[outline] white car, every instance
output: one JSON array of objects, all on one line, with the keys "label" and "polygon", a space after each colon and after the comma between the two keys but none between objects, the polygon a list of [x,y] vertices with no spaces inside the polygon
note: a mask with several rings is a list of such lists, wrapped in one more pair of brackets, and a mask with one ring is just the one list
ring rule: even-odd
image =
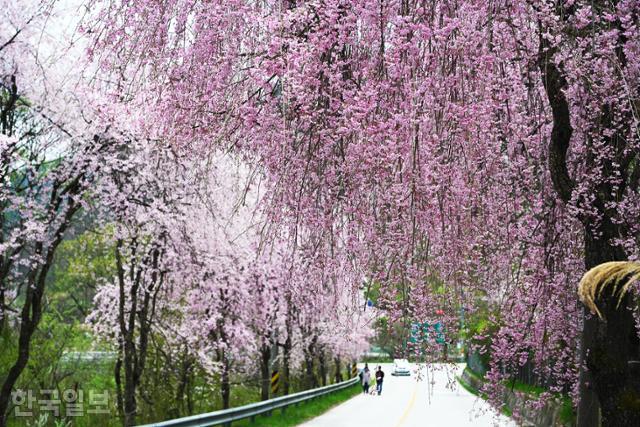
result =
[{"label": "white car", "polygon": [[405,359],[394,359],[393,369],[392,370],[391,375],[396,376],[410,376],[410,369],[409,362]]}]

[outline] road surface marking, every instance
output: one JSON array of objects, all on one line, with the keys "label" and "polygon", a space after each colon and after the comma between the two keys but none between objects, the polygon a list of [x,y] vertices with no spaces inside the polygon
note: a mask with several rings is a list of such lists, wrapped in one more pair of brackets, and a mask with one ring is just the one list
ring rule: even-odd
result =
[{"label": "road surface marking", "polygon": [[404,422],[408,416],[415,402],[417,394],[418,386],[418,384],[416,384],[411,398],[402,416],[396,425],[396,427],[400,427]]}]

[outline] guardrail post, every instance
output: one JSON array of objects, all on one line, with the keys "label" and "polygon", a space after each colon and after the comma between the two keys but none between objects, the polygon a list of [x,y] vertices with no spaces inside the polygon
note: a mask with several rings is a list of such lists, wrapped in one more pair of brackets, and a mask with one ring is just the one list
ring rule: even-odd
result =
[{"label": "guardrail post", "polygon": [[275,369],[272,373],[271,378],[271,389],[272,397],[274,397],[277,395],[279,388],[279,371]]}]

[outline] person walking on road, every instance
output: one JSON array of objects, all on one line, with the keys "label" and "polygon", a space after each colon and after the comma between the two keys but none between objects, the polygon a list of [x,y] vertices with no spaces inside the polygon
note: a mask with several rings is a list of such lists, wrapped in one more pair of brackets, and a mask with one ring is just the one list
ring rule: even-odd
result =
[{"label": "person walking on road", "polygon": [[363,393],[367,394],[369,391],[369,386],[371,378],[371,374],[367,365],[366,364],[362,373],[362,379]]},{"label": "person walking on road", "polygon": [[363,374],[365,370],[369,371],[368,365],[366,362],[365,365],[364,369],[360,370],[358,374],[361,384],[363,380]]},{"label": "person walking on road", "polygon": [[381,366],[378,366],[378,368],[375,374],[376,386],[377,394],[380,395],[382,390],[383,380],[384,376],[384,372],[382,370]]}]

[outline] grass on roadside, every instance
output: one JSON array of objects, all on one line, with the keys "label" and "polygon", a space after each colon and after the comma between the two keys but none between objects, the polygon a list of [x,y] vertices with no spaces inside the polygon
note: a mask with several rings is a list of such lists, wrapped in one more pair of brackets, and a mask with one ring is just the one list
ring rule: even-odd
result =
[{"label": "grass on roadside", "polygon": [[461,376],[457,376],[456,378],[458,382],[465,390],[474,395],[479,397],[483,397],[480,392],[480,391],[476,389],[466,382]]},{"label": "grass on roadside", "polygon": [[[574,425],[576,420],[576,415],[574,411],[571,399],[565,395],[555,394],[555,396],[561,400],[561,405],[558,419],[561,425]],[[547,391],[542,387],[525,384],[519,381],[509,381],[505,384],[510,389],[533,396],[539,396],[541,393]],[[483,393],[476,389],[465,381],[461,376],[457,377],[458,382],[465,390],[481,398],[486,399],[487,397]],[[481,376],[468,367],[465,368],[469,376],[473,377],[481,381],[485,381]],[[510,417],[512,416],[512,411],[506,404],[502,409],[502,413]]]},{"label": "grass on roadside", "polygon": [[[466,390],[470,393],[482,399],[487,400],[488,398],[486,394],[475,388],[464,380],[462,376],[457,376],[456,378],[459,384]],[[511,409],[506,405],[501,408],[501,413],[505,415],[510,418],[513,416]],[[469,368],[467,367],[464,369],[467,370],[470,376],[482,379],[479,375]]]},{"label": "grass on roadside", "polygon": [[287,407],[284,412],[277,410],[270,416],[258,416],[253,424],[250,420],[244,420],[240,422],[234,422],[232,426],[253,427],[286,427],[299,425],[303,422],[316,417],[322,414],[335,406],[344,402],[353,397],[361,392],[361,388],[359,384],[347,388],[321,397],[310,401],[304,402],[296,406]]},{"label": "grass on roadside", "polygon": [[[557,393],[553,393],[556,398],[560,400],[561,403],[559,415],[558,419],[562,425],[574,425],[576,421],[576,416],[571,399],[566,395]],[[527,395],[538,396],[542,393],[548,391],[544,388],[539,386],[535,386],[523,383],[519,381],[509,381],[508,384],[513,390],[527,394]]]}]

